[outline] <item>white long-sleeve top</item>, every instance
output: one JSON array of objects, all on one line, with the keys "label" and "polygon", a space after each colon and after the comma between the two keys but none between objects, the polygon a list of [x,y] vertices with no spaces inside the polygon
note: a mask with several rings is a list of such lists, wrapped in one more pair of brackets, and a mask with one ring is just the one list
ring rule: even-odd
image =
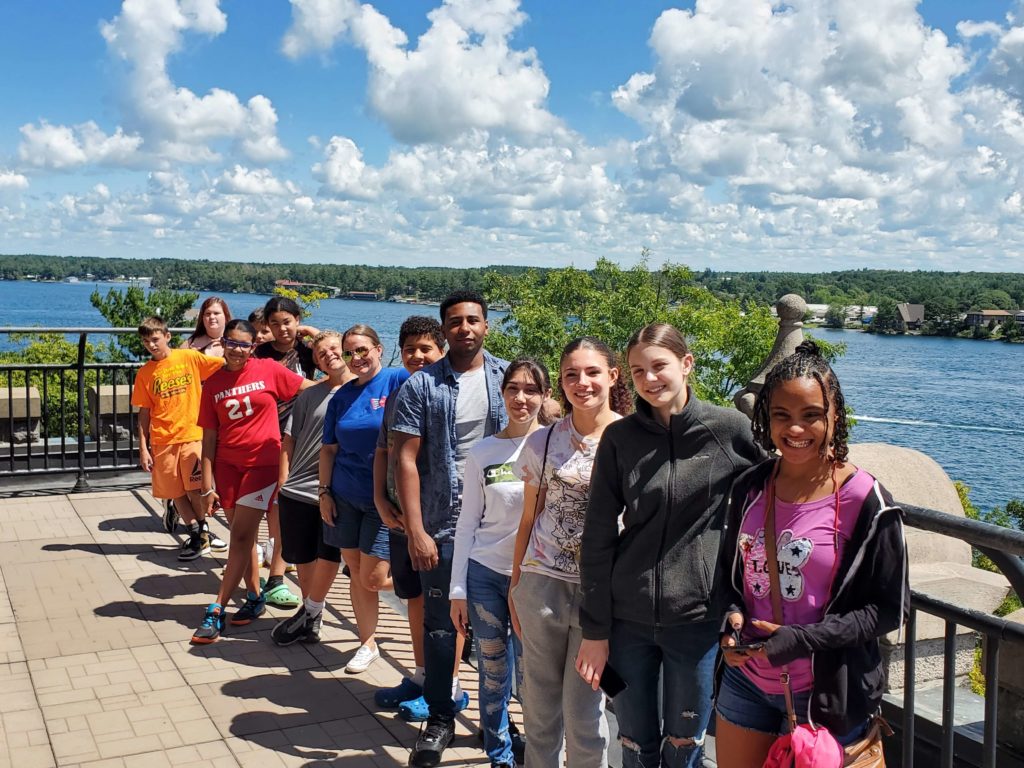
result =
[{"label": "white long-sleeve top", "polygon": [[467,599],[466,582],[469,560],[472,559],[496,572],[511,576],[515,540],[523,510],[524,483],[513,471],[513,467],[520,454],[525,438],[502,438],[490,436],[480,441],[466,456],[462,503],[456,529],[450,590],[450,599]]}]

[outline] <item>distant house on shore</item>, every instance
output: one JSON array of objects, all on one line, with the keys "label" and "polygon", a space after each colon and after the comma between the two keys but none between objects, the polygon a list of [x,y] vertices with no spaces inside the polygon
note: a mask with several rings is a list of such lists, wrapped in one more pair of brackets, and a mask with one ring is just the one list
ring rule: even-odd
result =
[{"label": "distant house on shore", "polygon": [[897,304],[898,314],[897,322],[898,328],[901,332],[905,332],[909,330],[919,330],[924,322],[924,304],[912,304],[904,302]]},{"label": "distant house on shore", "polygon": [[973,327],[987,325],[994,320],[996,324],[1000,324],[1010,317],[1014,317],[1014,313],[1009,312],[1005,310],[992,309],[970,311],[966,314],[965,321],[966,325]]}]

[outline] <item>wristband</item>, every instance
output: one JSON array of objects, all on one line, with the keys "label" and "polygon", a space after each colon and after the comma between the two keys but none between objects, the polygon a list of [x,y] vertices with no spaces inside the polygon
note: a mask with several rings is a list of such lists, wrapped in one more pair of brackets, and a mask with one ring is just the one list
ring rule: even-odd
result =
[{"label": "wristband", "polygon": [[203,492],[199,493],[200,497],[207,497],[211,495],[215,492],[215,489],[211,488],[210,490]]}]

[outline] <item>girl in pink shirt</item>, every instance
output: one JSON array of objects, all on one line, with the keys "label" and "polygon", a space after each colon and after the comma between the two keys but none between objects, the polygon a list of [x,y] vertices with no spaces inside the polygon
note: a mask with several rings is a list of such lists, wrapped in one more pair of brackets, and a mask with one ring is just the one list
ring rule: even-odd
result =
[{"label": "girl in pink shirt", "polygon": [[[877,712],[885,686],[878,637],[900,627],[910,602],[901,512],[873,476],[848,462],[846,406],[837,378],[813,341],[806,341],[769,373],[757,400],[752,424],[755,440],[779,455],[746,471],[734,481],[722,555],[723,580],[731,604],[726,613],[721,641],[724,663],[716,697],[717,760],[720,768],[745,768],[762,765],[775,738],[789,728],[783,681],[787,675],[798,722],[827,727],[840,744],[849,744],[864,736],[870,717]],[[766,529],[774,529],[775,558],[768,549]],[[771,568],[778,572],[778,595],[773,595]]]}]

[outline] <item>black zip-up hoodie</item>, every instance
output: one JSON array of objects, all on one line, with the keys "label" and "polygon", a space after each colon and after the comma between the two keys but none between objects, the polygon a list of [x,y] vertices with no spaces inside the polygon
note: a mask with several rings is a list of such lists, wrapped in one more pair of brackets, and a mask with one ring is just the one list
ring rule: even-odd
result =
[{"label": "black zip-up hoodie", "polygon": [[[909,613],[910,593],[907,558],[901,510],[877,480],[864,502],[850,540],[843,553],[823,620],[813,624],[781,626],[765,643],[770,663],[777,667],[799,658],[811,657],[814,682],[806,715],[811,723],[827,727],[834,734],[847,734],[877,711],[886,686],[878,637],[901,628]],[[728,631],[727,615],[735,610],[745,614],[742,595],[742,561],[737,547],[740,524],[748,508],[763,494],[776,459],[771,459],[752,468],[736,479],[730,495],[730,510],[724,533],[720,565],[730,605],[723,614],[723,631]]]},{"label": "black zip-up hoodie", "polygon": [[[638,397],[637,412],[606,427],[595,458],[581,550],[582,628],[585,639],[608,639],[613,619],[637,622],[651,626],[675,626],[711,618],[717,620],[725,603],[717,599],[716,568],[729,488],[735,475],[765,457],[753,441],[749,419],[740,412],[703,402],[690,393],[682,412],[672,417],[668,429],[654,418],[650,405]],[[621,513],[624,527],[620,534],[618,520]]]}]

